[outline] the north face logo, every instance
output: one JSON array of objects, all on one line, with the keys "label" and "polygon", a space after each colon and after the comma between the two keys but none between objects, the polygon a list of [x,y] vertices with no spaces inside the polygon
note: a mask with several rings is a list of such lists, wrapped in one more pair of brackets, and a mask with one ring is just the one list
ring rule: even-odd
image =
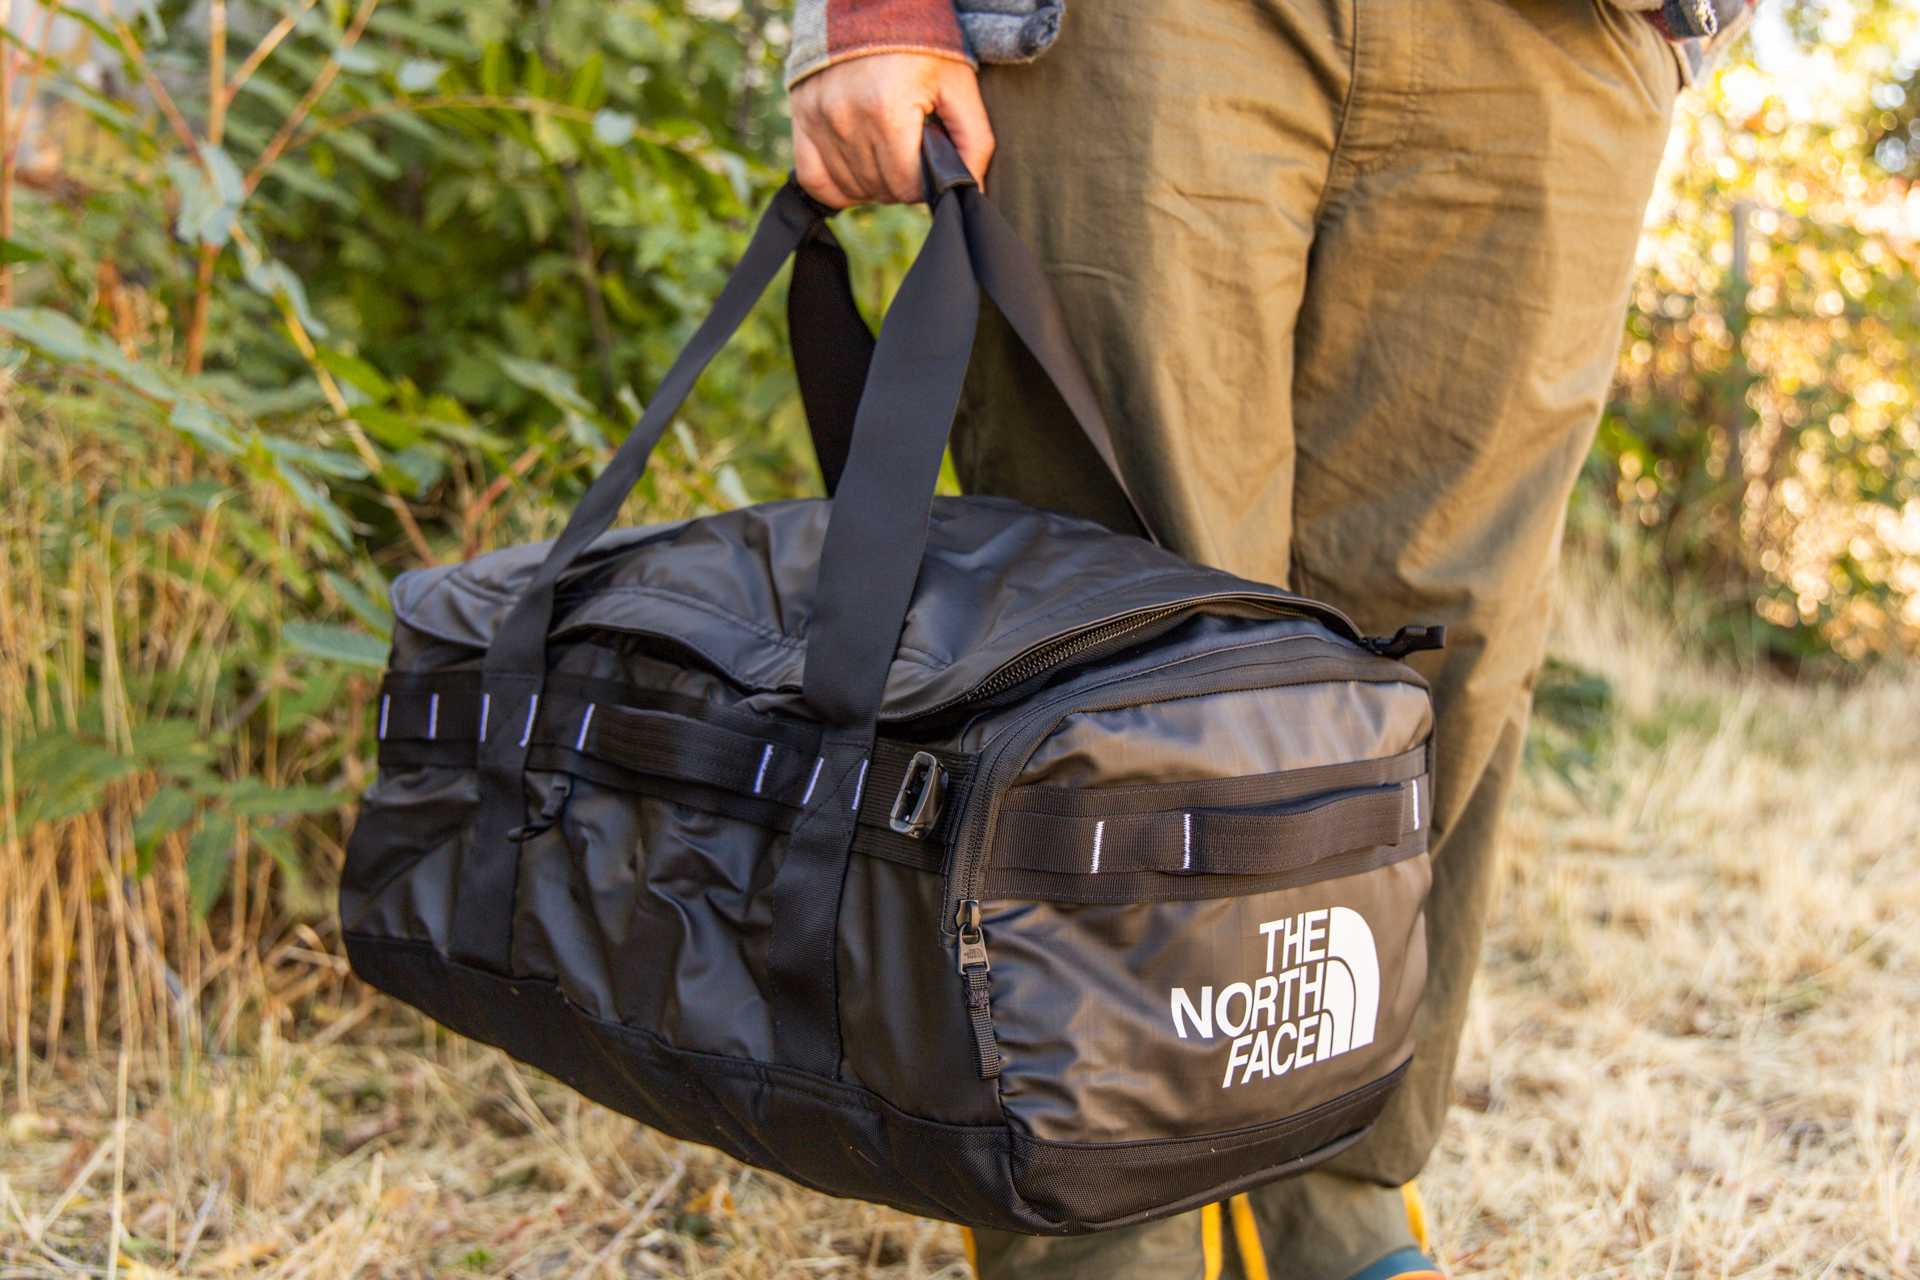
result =
[{"label": "the north face logo", "polygon": [[1262,923],[1258,931],[1265,936],[1266,973],[1251,983],[1237,980],[1216,993],[1212,985],[1200,988],[1197,1004],[1185,988],[1171,988],[1169,1010],[1178,1037],[1231,1037],[1222,1088],[1279,1076],[1373,1043],[1380,995],[1379,961],[1371,929],[1359,913],[1341,906]]}]

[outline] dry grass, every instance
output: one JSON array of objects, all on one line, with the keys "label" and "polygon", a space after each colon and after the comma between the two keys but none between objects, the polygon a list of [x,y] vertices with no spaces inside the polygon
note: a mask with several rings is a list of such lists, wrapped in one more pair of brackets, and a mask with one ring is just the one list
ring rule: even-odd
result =
[{"label": "dry grass", "polygon": [[1911,1012],[1920,1004],[1920,682],[1887,680],[1844,692],[1719,679],[1690,666],[1645,617],[1590,580],[1567,591],[1556,648],[1567,659],[1612,678],[1621,704],[1596,772],[1575,791],[1536,777],[1523,786],[1508,828],[1508,886],[1490,941],[1462,1059],[1453,1121],[1424,1183],[1451,1266],[1462,1275],[1555,1277],[1920,1277],[1920,1029]]},{"label": "dry grass", "polygon": [[[1711,676],[1603,585],[1582,581],[1567,592],[1558,653],[1612,680],[1618,699],[1592,764],[1569,786],[1544,771],[1523,783],[1510,826],[1508,880],[1467,1038],[1453,1122],[1423,1184],[1450,1272],[1501,1277],[1920,1277],[1920,1027],[1910,1014],[1920,1000],[1920,683],[1894,680],[1839,692]],[[505,1276],[964,1277],[955,1230],[875,1208],[811,1196],[698,1148],[661,1140],[340,980],[325,950],[289,937],[251,966],[251,1013],[212,1052],[118,1055],[107,1033],[98,1052],[35,1057],[6,1081],[10,1108],[0,1155],[0,1277],[83,1274],[293,1277]]]},{"label": "dry grass", "polygon": [[438,1034],[383,1002],[350,1045],[288,1043],[269,1030],[249,1055],[198,1063],[167,1088],[152,1078],[134,1081],[123,1114],[116,1106],[116,1072],[105,1064],[74,1068],[41,1093],[39,1114],[10,1119],[0,1276],[100,1273],[116,1210],[130,1235],[119,1262],[130,1278],[165,1275],[341,1278],[363,1276],[773,1276],[865,1275],[959,1279],[965,1270],[954,1229],[896,1213],[807,1194],[698,1147],[659,1138],[490,1051]]}]

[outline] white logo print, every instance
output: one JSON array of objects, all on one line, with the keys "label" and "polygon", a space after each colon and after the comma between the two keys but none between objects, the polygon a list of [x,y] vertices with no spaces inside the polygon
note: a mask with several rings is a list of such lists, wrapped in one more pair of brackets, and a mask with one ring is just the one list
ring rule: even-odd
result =
[{"label": "white logo print", "polygon": [[1379,964],[1372,931],[1360,913],[1341,906],[1262,923],[1258,931],[1265,936],[1266,972],[1252,983],[1235,982],[1218,991],[1203,985],[1196,1003],[1185,988],[1170,989],[1170,1012],[1177,1036],[1188,1039],[1190,1025],[1197,1038],[1231,1037],[1222,1088],[1248,1083],[1256,1076],[1270,1079],[1373,1043],[1380,996]]}]

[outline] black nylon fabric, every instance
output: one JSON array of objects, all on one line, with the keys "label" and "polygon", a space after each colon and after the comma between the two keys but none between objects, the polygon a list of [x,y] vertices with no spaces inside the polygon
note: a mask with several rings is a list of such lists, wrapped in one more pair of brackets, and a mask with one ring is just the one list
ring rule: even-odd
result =
[{"label": "black nylon fabric", "polygon": [[855,418],[876,343],[854,301],[846,254],[824,223],[814,229],[795,251],[788,303],[789,330],[796,375],[827,497],[835,495],[850,452]]},{"label": "black nylon fabric", "polygon": [[[1105,458],[1112,444],[1043,276],[936,138],[928,165],[939,194],[928,242],[870,351],[822,214],[791,187],[778,198],[717,305],[559,539],[403,576],[393,585],[394,651],[378,705],[381,768],[350,839],[341,884],[341,924],[355,972],[456,1030],[501,1047],[627,1115],[819,1189],[983,1227],[1075,1234],[1177,1212],[1313,1165],[1359,1139],[1404,1071],[1424,972],[1426,686],[1413,671],[1367,650],[1347,619],[1322,604],[1182,561],[1145,541],[1003,500],[931,497],[983,287],[1028,341]],[[791,252],[799,252],[792,305],[823,309],[802,382],[833,500],[775,503],[652,528],[604,532],[692,380]]]},{"label": "black nylon fabric", "polygon": [[1142,1144],[1129,1150],[1038,1141],[1001,1129],[940,1124],[901,1113],[870,1093],[773,1066],[678,1051],[639,1031],[585,1017],[544,981],[506,979],[450,962],[427,947],[350,934],[344,939],[355,971],[449,1026],[485,1028],[484,1038],[583,1094],[671,1136],[698,1142],[827,1194],[861,1198],[925,1216],[1035,1235],[1083,1234],[1182,1212],[1319,1163],[1360,1140],[1404,1071],[1403,1066],[1336,1106],[1222,1138]]}]

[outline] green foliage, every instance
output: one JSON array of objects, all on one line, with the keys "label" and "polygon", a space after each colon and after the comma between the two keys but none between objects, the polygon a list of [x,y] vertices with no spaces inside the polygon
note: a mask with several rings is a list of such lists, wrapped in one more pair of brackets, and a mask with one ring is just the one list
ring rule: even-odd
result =
[{"label": "green foliage", "polygon": [[[1710,647],[1797,666],[1911,651],[1920,639],[1920,417],[1920,263],[1904,187],[1872,160],[1876,95],[1873,68],[1891,68],[1905,27],[1877,7],[1857,20],[1853,75],[1836,72],[1826,92],[1792,99],[1745,61],[1724,68],[1701,96],[1682,105],[1678,144],[1636,287],[1616,386],[1587,475],[1588,492],[1622,521],[1615,549],[1669,579],[1676,602],[1691,597]],[[1834,17],[1800,6],[1791,16],[1815,31],[1833,25]]]},{"label": "green foliage", "polygon": [[121,870],[137,882],[149,876],[170,840],[184,844],[184,884],[194,913],[203,916],[221,894],[241,834],[281,863],[288,900],[314,902],[299,819],[338,813],[348,794],[304,779],[338,777],[351,741],[315,729],[315,721],[362,709],[370,692],[367,679],[303,657],[280,632],[284,598],[310,591],[317,609],[338,611],[353,582],[338,573],[317,581],[310,568],[344,554],[317,529],[290,535],[294,497],[275,485],[252,492],[235,484],[245,460],[236,454],[196,466],[200,479],[170,483],[186,456],[181,439],[160,419],[130,419],[87,435],[52,425],[53,415],[82,419],[97,406],[90,395],[33,391],[13,404],[6,436],[6,481],[18,497],[9,510],[7,599],[19,651],[8,655],[13,695],[37,690],[33,706],[6,708],[12,751],[12,819],[22,831],[100,815],[110,832],[128,818],[133,857]]},{"label": "green foliage", "polygon": [[[15,305],[0,310],[10,481],[33,498],[8,549],[14,581],[125,580],[129,589],[13,600],[50,639],[9,660],[0,761],[16,768],[15,823],[67,825],[96,813],[127,823],[140,876],[175,857],[195,915],[216,907],[238,853],[259,848],[277,861],[294,899],[337,847],[340,782],[362,779],[371,753],[364,706],[391,627],[384,584],[394,570],[549,534],[613,448],[705,310],[785,167],[777,69],[785,30],[766,10],[713,0],[690,8],[639,0],[277,0],[226,9],[232,28],[217,32],[203,6],[160,4],[129,26],[71,7],[111,66],[105,84],[55,62],[45,80],[58,99],[42,131],[61,159],[54,178],[18,191],[18,221],[4,248]],[[695,515],[807,488],[812,467],[778,307],[764,306],[707,376],[658,453],[634,503],[636,519]],[[919,219],[895,212],[841,220],[874,310],[899,276]]]},{"label": "green foliage", "polygon": [[[781,176],[773,146],[775,56],[748,17],[701,17],[663,6],[564,0],[538,5],[385,0],[338,84],[263,183],[252,207],[264,234],[285,248],[335,346],[352,352],[386,379],[456,403],[518,446],[546,444],[540,474],[563,493],[576,492],[606,435],[581,429],[586,405],[617,421],[643,400],[704,310],[742,244],[749,218]],[[703,437],[738,436],[741,424],[770,420],[793,400],[778,317],[764,316],[704,383],[687,419]],[[320,49],[301,42],[257,76],[229,119],[233,134],[264,140],[303,80],[300,57],[317,58]],[[733,442],[764,490],[797,483],[803,458],[757,434]],[[430,442],[439,465],[468,443]],[[573,403],[553,394],[564,380]],[[437,479],[421,459],[419,479]]]}]

